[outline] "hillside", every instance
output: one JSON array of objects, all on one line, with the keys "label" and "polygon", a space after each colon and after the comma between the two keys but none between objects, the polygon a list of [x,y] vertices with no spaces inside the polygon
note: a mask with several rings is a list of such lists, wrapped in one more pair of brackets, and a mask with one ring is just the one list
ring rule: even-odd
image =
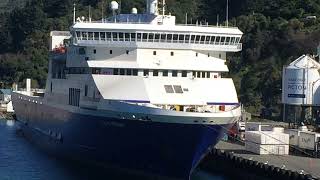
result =
[{"label": "hillside", "polygon": [[[229,0],[229,24],[239,27],[245,34],[242,40],[244,50],[240,53],[229,54],[228,59],[230,73],[226,75],[234,78],[241,102],[252,112],[258,111],[263,106],[279,109],[281,90],[281,72],[283,66],[303,54],[313,54],[320,41],[320,5],[317,0],[245,0],[241,1],[235,0]],[[32,77],[40,87],[44,87],[47,69],[47,46],[49,31],[54,30],[67,30],[72,21],[72,8],[73,0],[29,0],[24,8],[16,9],[0,17],[0,80],[7,86],[14,82],[21,82],[27,77]],[[167,0],[168,11],[177,16],[177,21],[183,24],[187,12],[190,20],[206,21],[212,24],[216,24],[217,14],[221,20],[217,23],[224,25],[226,6],[226,0]],[[87,16],[90,4],[93,19],[101,18],[101,9],[104,9],[104,14],[111,14],[107,6],[111,0],[76,0],[78,16]],[[144,11],[144,0],[121,0],[121,9],[123,13],[129,13],[132,7],[138,8],[139,13]],[[1,0],[0,6],[3,11],[11,10],[14,4],[22,4],[23,0]],[[306,19],[310,15],[318,17],[315,19]]]},{"label": "hillside", "polygon": [[17,8],[22,8],[25,4],[27,0],[1,0],[0,3],[0,13],[7,12],[9,12],[13,10],[13,9],[19,7]]}]

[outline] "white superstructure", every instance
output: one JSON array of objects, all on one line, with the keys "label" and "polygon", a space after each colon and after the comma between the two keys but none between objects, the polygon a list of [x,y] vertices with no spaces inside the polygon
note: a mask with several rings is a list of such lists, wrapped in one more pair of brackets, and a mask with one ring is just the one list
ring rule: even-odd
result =
[{"label": "white superstructure", "polygon": [[[121,111],[140,112],[184,116],[209,118],[207,123],[211,117],[227,117],[233,119],[239,116],[240,110],[236,91],[232,79],[222,77],[221,73],[229,71],[226,65],[226,52],[239,52],[242,48],[240,41],[242,33],[238,28],[212,27],[205,25],[175,25],[175,17],[170,15],[158,15],[158,4],[156,0],[148,0],[147,14],[120,14],[97,22],[85,21],[85,18],[80,18],[71,28],[70,46],[54,48],[49,70],[52,77],[48,77],[45,98],[52,103],[63,104],[92,109],[110,109],[107,104],[111,102],[120,103]],[[51,34],[53,40],[61,42],[61,35],[56,32]],[[199,122],[197,119],[192,122]]]}]

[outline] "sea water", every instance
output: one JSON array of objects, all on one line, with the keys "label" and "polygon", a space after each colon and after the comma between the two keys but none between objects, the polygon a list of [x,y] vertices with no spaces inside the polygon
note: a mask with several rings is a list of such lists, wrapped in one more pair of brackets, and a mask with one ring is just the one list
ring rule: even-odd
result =
[{"label": "sea water", "polygon": [[[127,174],[110,172],[106,169],[95,168],[57,159],[47,154],[39,149],[18,133],[14,121],[8,121],[0,118],[0,180],[87,180],[91,179],[116,180],[142,180],[143,178]],[[204,171],[198,170],[193,175],[192,180],[225,180],[224,176],[217,176]]]}]

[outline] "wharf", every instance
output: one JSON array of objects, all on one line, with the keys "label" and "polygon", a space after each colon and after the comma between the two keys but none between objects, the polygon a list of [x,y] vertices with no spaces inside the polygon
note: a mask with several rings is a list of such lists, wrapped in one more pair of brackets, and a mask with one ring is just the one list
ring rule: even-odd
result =
[{"label": "wharf", "polygon": [[290,173],[307,174],[311,175],[313,179],[320,179],[320,158],[315,158],[298,156],[290,155],[260,155],[254,154],[245,150],[245,146],[235,143],[221,141],[215,146],[215,150],[225,155],[226,158],[230,158],[234,159],[237,157],[243,160],[252,162],[259,162],[260,164],[264,164],[268,165],[267,169],[271,167],[276,168],[283,170],[290,171]]}]

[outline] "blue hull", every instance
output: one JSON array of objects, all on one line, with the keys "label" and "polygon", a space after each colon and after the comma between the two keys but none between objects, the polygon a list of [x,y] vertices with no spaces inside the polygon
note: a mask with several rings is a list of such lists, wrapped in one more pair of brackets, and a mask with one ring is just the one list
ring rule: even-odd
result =
[{"label": "blue hull", "polygon": [[32,141],[46,150],[60,156],[91,163],[123,169],[128,169],[134,172],[142,172],[147,175],[161,176],[177,179],[189,179],[191,173],[208,150],[211,147],[217,143],[223,128],[217,125],[205,126],[204,125],[165,123],[146,121],[117,119],[105,117],[92,116],[69,112],[61,109],[57,109],[43,104],[37,104],[24,101],[19,102],[14,102],[15,111],[17,115],[17,119],[22,122],[22,129],[25,135]]}]

